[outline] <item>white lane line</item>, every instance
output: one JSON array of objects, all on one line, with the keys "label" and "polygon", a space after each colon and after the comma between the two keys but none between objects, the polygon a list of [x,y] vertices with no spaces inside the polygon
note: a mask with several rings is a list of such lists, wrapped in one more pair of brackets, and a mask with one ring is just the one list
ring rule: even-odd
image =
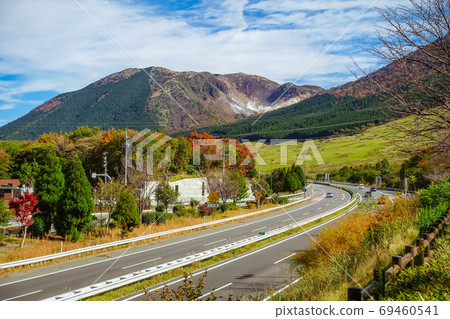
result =
[{"label": "white lane line", "polygon": [[147,263],[161,259],[161,257],[159,257],[154,259],[153,259],[142,262],[135,264],[127,266],[121,268],[122,270],[125,269],[129,268],[143,264]]},{"label": "white lane line", "polygon": [[304,216],[310,214],[310,212],[307,212],[302,215]]},{"label": "white lane line", "polygon": [[262,300],[265,301],[266,301],[270,299],[274,296],[278,294],[291,286],[295,284],[300,280],[303,278],[301,277],[299,278],[282,288],[277,291],[271,295],[267,297],[264,299]]},{"label": "white lane line", "polygon": [[321,210],[323,208],[321,207],[320,207],[315,210]]},{"label": "white lane line", "polygon": [[285,222],[292,221],[292,219],[286,219],[288,220],[284,220],[283,223]]},{"label": "white lane line", "polygon": [[277,264],[281,262],[290,258],[296,254],[297,253],[294,253],[290,255],[279,260],[273,263],[276,264]]},{"label": "white lane line", "polygon": [[[215,289],[214,292],[216,292],[227,287],[232,285],[232,283],[229,283],[225,285],[221,287],[220,287],[217,289]],[[211,291],[207,293],[196,299],[197,300],[199,300],[211,294],[213,291]]]},{"label": "white lane line", "polygon": [[6,299],[2,300],[5,301],[11,300],[26,296],[37,293],[41,292],[43,290],[39,290],[37,291],[36,291],[28,293],[13,297]]},{"label": "white lane line", "polygon": [[251,231],[254,232],[267,228],[267,226],[263,227],[257,229]]},{"label": "white lane line", "polygon": [[223,242],[221,241],[226,241],[226,239],[222,239],[220,240],[219,240],[209,243],[202,245],[205,246],[212,245],[216,243]]},{"label": "white lane line", "polygon": [[327,203],[326,206],[329,206],[329,203]]}]

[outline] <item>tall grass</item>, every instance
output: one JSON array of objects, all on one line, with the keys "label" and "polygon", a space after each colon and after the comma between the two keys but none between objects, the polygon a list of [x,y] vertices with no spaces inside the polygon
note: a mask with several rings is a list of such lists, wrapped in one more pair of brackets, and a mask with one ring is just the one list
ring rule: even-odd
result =
[{"label": "tall grass", "polygon": [[302,279],[295,287],[277,296],[276,300],[346,300],[347,294],[347,286],[352,285],[358,285],[365,286],[371,279],[374,268],[386,267],[390,262],[392,255],[401,253],[405,245],[411,243],[418,234],[418,230],[415,217],[418,213],[418,200],[399,199],[394,203],[368,211],[360,211],[348,217],[334,226],[326,229],[316,238],[312,248],[299,253],[293,258],[293,267],[295,267]]}]

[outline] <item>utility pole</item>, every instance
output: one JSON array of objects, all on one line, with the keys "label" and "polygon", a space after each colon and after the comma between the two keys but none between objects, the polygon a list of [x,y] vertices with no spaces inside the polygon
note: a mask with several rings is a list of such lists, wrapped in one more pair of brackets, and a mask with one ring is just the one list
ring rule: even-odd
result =
[{"label": "utility pole", "polygon": [[125,170],[124,179],[125,186],[127,186],[127,180],[128,158],[128,139],[127,130],[129,129],[126,129],[125,132],[125,164],[124,162],[125,166]]},{"label": "utility pole", "polygon": [[105,173],[104,179],[105,185],[107,182],[107,178],[108,174],[107,167],[107,156],[108,152],[103,152],[104,160],[103,166],[104,168],[104,175]]}]

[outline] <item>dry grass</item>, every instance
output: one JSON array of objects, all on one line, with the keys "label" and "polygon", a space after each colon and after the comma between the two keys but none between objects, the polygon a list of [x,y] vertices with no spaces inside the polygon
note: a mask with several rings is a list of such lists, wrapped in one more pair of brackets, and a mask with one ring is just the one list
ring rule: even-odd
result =
[{"label": "dry grass", "polygon": [[[303,277],[301,284],[275,298],[278,300],[346,300],[348,287],[358,285],[364,286],[372,280],[373,269],[377,268],[386,267],[390,264],[392,256],[403,252],[404,246],[412,243],[418,234],[419,230],[414,218],[418,213],[417,202],[400,199],[395,202],[374,210],[368,209],[348,217],[336,226],[330,228],[320,234],[316,239],[319,245],[300,253],[295,256],[294,263]],[[329,255],[333,256],[332,260]]]}]

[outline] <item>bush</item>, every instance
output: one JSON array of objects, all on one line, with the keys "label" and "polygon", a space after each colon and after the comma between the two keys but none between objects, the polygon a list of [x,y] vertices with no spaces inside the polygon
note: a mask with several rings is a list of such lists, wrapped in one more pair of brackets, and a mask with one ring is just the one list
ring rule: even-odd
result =
[{"label": "bush", "polygon": [[45,222],[44,218],[38,215],[37,215],[32,219],[34,219],[34,223],[29,227],[29,231],[31,236],[36,237],[42,238],[46,231]]},{"label": "bush", "polygon": [[156,212],[165,212],[166,208],[165,205],[161,204],[159,205],[157,205],[155,209]]},{"label": "bush", "polygon": [[223,213],[224,212],[230,209],[229,204],[225,203],[223,203],[219,205],[219,211],[220,209]]},{"label": "bush", "polygon": [[289,198],[287,197],[282,197],[278,196],[274,195],[276,196],[272,196],[273,202],[277,204],[284,205],[282,204],[287,204],[289,202]]},{"label": "bush", "polygon": [[109,228],[112,229],[113,229],[117,227],[116,221],[112,220],[111,220],[108,225]]},{"label": "bush", "polygon": [[191,208],[196,208],[200,203],[200,201],[193,199],[192,200],[191,198],[190,203]]},{"label": "bush", "polygon": [[146,225],[149,225],[155,222],[156,218],[155,220],[156,216],[155,213],[143,213],[142,216],[142,223]]},{"label": "bush", "polygon": [[131,193],[125,191],[121,193],[118,201],[116,209],[111,216],[117,223],[122,229],[126,229],[127,231],[123,231],[124,236],[129,233],[134,227],[138,227],[140,223],[140,217],[133,197]]},{"label": "bush", "polygon": [[426,189],[420,191],[419,195],[421,203],[423,207],[435,207],[441,203],[450,203],[450,182],[443,182],[439,184],[431,185]]},{"label": "bush", "polygon": [[197,209],[200,214],[200,215],[204,216],[212,214],[215,208],[209,207],[205,204],[202,205],[199,205]]},{"label": "bush", "polygon": [[186,207],[185,209],[184,205],[175,205],[173,208],[173,212],[176,216],[180,217],[185,215],[186,211]]},{"label": "bush", "polygon": [[194,208],[190,208],[186,210],[186,215],[191,215],[189,216],[197,217],[198,215],[198,213],[196,209]]},{"label": "bush", "polygon": [[[169,219],[171,218],[171,215],[170,214],[162,213],[155,213],[155,217],[156,223],[157,225],[166,223],[167,219]],[[170,217],[168,217],[169,215]]]}]

